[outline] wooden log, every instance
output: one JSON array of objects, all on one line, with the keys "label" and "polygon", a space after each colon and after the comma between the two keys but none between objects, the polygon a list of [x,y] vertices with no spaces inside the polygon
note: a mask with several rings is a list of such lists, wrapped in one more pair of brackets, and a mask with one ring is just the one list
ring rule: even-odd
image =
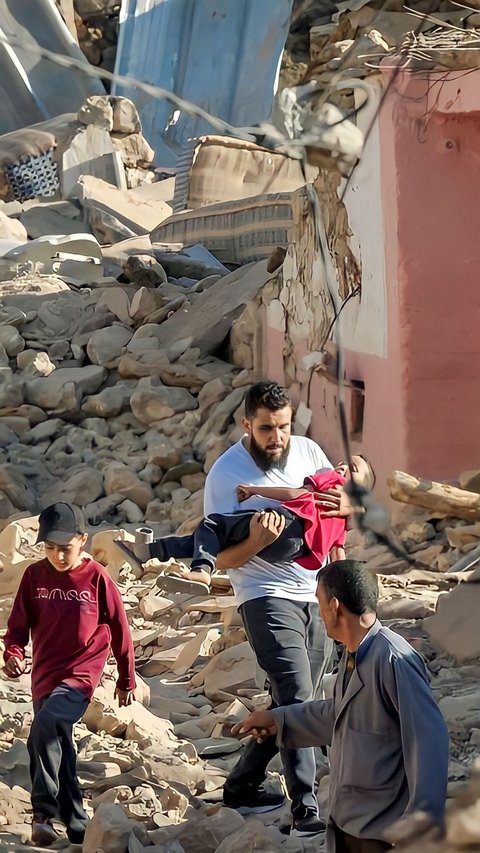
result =
[{"label": "wooden log", "polygon": [[388,481],[391,497],[401,502],[416,505],[446,516],[474,521],[480,520],[480,497],[478,493],[468,491],[449,485],[415,477],[404,472],[394,471]]}]

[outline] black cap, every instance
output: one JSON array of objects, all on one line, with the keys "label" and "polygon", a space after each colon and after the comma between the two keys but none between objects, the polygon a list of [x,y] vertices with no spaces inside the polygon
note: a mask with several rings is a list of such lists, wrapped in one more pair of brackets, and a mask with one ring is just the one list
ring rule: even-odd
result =
[{"label": "black cap", "polygon": [[59,545],[66,545],[76,535],[84,535],[86,531],[84,517],[82,512],[77,506],[64,502],[59,502],[51,505],[42,511],[39,517],[39,530],[36,542],[37,544],[47,540]]}]

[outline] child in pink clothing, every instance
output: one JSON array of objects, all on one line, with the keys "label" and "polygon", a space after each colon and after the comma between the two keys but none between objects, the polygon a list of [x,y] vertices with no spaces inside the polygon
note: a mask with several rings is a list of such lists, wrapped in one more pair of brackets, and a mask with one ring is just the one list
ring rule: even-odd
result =
[{"label": "child in pink clothing", "polygon": [[[241,485],[237,486],[237,496],[240,503],[255,495],[282,502],[280,506],[273,506],[273,510],[285,519],[283,529],[277,539],[259,552],[259,556],[271,563],[296,561],[300,566],[315,571],[323,565],[327,556],[332,552],[332,559],[345,559],[346,516],[348,512],[349,504],[347,493],[342,491],[340,512],[345,509],[344,516],[325,517],[324,506],[320,492],[344,485],[349,476],[349,466],[343,463],[334,469],[308,476],[301,488],[271,487]],[[194,534],[187,536],[170,536],[158,539],[149,544],[134,544],[134,554],[142,563],[154,558],[164,562],[172,558],[193,558],[190,572],[181,576],[182,580],[199,581],[209,586],[211,573],[215,566],[218,553],[228,547],[243,541],[249,536],[250,524],[257,511],[251,509],[232,513],[212,514],[203,519]],[[371,490],[376,479],[370,464],[360,455],[352,457],[352,469],[354,481],[367,490]]]}]

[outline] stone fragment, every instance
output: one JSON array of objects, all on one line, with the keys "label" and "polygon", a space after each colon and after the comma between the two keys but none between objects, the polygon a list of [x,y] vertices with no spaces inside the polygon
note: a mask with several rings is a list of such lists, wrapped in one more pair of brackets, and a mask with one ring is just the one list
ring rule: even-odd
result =
[{"label": "stone fragment", "polygon": [[47,376],[55,370],[55,366],[50,359],[48,353],[40,351],[40,352],[30,349],[21,351],[17,356],[17,365],[26,375],[34,377],[39,376]]},{"label": "stone fragment", "polygon": [[135,166],[140,163],[148,164],[153,162],[155,157],[155,153],[145,138],[140,132],[133,134],[113,136],[112,141],[115,148],[119,153],[125,166]]},{"label": "stone fragment", "polygon": [[124,97],[116,96],[110,96],[109,100],[113,110],[113,134],[129,134],[141,132],[141,125],[137,109],[134,103],[130,100]]},{"label": "stone fragment", "polygon": [[141,378],[136,389],[131,396],[130,404],[133,413],[141,423],[148,425],[170,417],[175,414],[196,409],[198,404],[194,397],[185,389],[166,386],[156,377]]},{"label": "stone fragment", "polygon": [[109,132],[113,130],[113,109],[107,96],[95,95],[87,98],[78,112],[77,117],[80,122],[85,125],[94,125]]},{"label": "stone fragment", "polygon": [[23,338],[16,327],[11,325],[5,324],[7,325],[0,325],[0,343],[4,348],[7,354],[11,358],[13,358],[19,354],[25,347],[25,342]]},{"label": "stone fragment", "polygon": [[22,404],[23,400],[22,390],[20,385],[14,384],[12,372],[9,368],[0,368],[0,408],[14,409]]},{"label": "stone fragment", "polygon": [[258,820],[252,818],[241,828],[226,836],[217,848],[215,853],[282,853],[284,840],[278,829],[266,827]]},{"label": "stone fragment", "polygon": [[139,606],[140,612],[147,621],[153,621],[173,607],[173,602],[170,600],[159,595],[158,591],[152,590],[141,598]]},{"label": "stone fragment", "polygon": [[114,367],[124,348],[131,339],[133,333],[129,328],[117,323],[115,323],[108,328],[100,329],[94,332],[90,338],[87,345],[87,354],[93,364],[109,367]]}]

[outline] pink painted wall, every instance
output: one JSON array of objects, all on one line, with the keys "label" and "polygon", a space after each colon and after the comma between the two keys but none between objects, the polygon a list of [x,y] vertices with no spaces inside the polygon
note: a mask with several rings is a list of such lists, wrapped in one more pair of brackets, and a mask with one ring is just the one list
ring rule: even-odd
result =
[{"label": "pink painted wall", "polygon": [[[467,74],[435,75],[400,73],[385,98],[379,119],[381,202],[383,210],[383,235],[367,232],[356,235],[360,241],[383,239],[386,298],[386,357],[356,352],[345,342],[345,378],[365,382],[365,409],[362,448],[377,469],[379,496],[387,497],[386,478],[395,467],[428,478],[454,479],[461,470],[480,466],[480,70]],[[317,374],[311,382],[312,434],[334,461],[344,456],[339,433],[336,386]],[[280,379],[280,342],[278,332],[266,332],[272,357],[269,361],[276,379]]]},{"label": "pink painted wall", "polygon": [[[389,331],[399,336],[397,353],[389,350],[389,361],[401,389],[401,417],[404,436],[404,467],[413,473],[432,478],[454,478],[462,469],[480,466],[480,441],[478,425],[480,418],[480,286],[480,70],[467,75],[457,73],[425,76],[402,74],[387,96],[380,120],[382,140],[394,139],[394,170],[391,176],[392,161],[383,160],[384,215],[387,221],[391,212],[396,221],[396,245],[386,240],[385,249],[388,268],[392,271],[392,283],[387,278],[389,297]],[[396,186],[396,212],[390,209],[392,180]],[[390,285],[397,281],[398,303],[394,305]]]}]

